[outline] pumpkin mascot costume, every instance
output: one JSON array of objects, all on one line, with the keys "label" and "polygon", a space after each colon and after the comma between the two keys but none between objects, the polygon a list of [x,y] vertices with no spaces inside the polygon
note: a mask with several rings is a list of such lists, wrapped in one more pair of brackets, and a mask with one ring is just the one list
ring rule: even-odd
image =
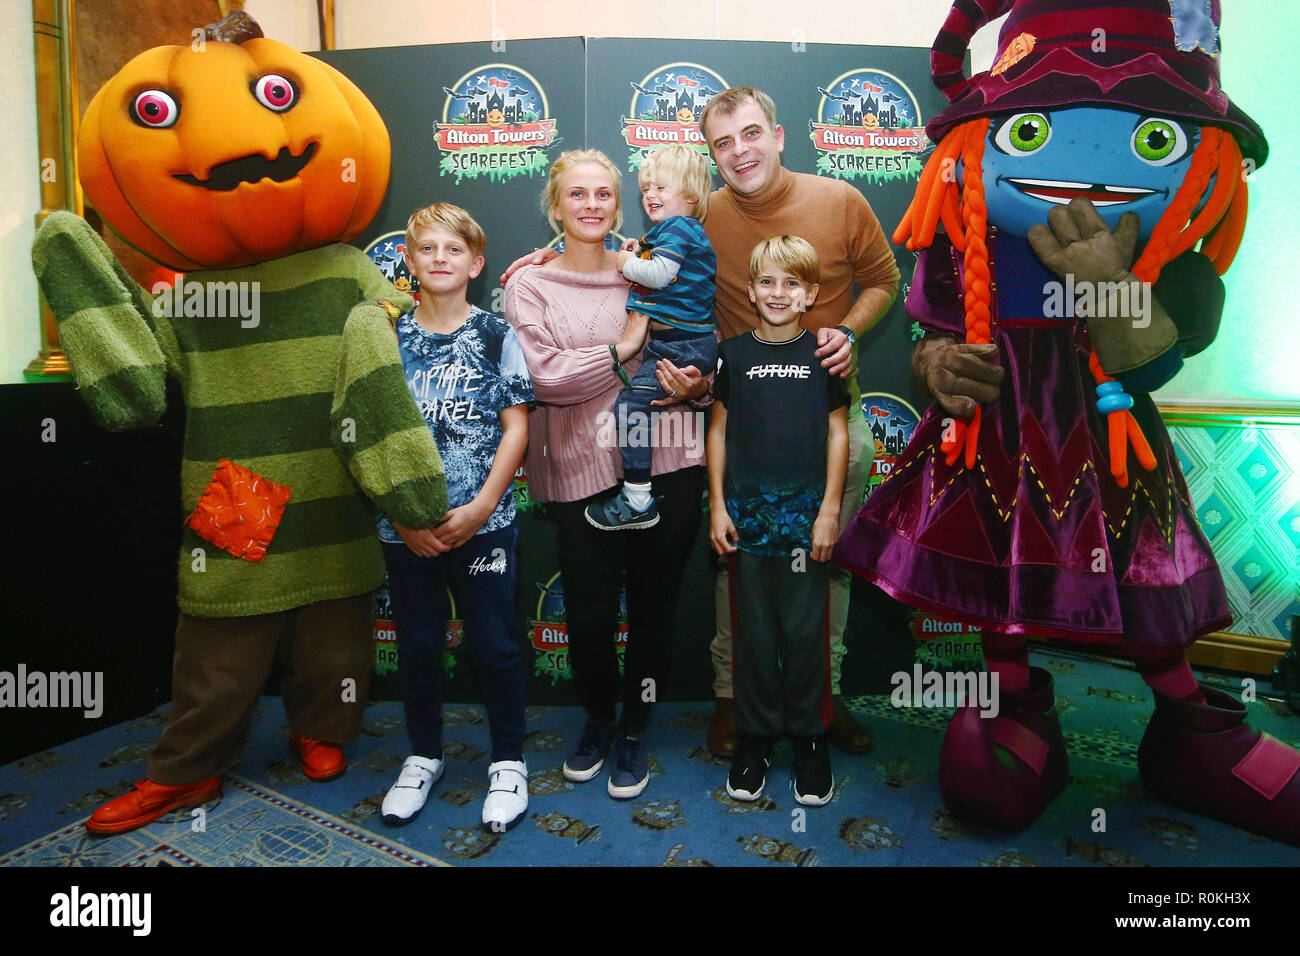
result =
[{"label": "pumpkin mascot costume", "polygon": [[[1133,659],[1156,699],[1139,751],[1140,776],[1151,793],[1175,806],[1287,842],[1300,843],[1300,753],[1247,725],[1242,701],[1197,683],[1184,655],[1192,641],[1231,622],[1221,575],[1194,513],[1170,439],[1149,396],[1215,337],[1224,299],[1222,280],[1241,241],[1246,217],[1247,172],[1267,158],[1264,134],[1219,87],[1219,0],[957,0],[932,49],[932,72],[951,104],[926,127],[936,146],[894,240],[920,252],[906,310],[927,333],[912,353],[915,376],[934,399],[902,458],[837,542],[835,560],[908,604],[981,627],[987,667],[999,678],[1001,713],[987,720],[972,705],[957,708],[941,747],[939,782],[946,803],[958,816],[1014,830],[1032,823],[1067,782],[1067,760],[1049,672],[1028,666],[1026,635],[1084,643]],[[1007,13],[992,70],[965,79],[961,59],[977,28]]]},{"label": "pumpkin mascot costume", "polygon": [[[221,794],[221,778],[238,760],[266,680],[277,657],[287,670],[282,690],[292,745],[311,780],[332,780],[347,769],[340,745],[352,741],[361,723],[369,681],[373,591],[383,581],[384,565],[374,523],[374,506],[411,528],[440,523],[448,502],[439,453],[406,388],[389,316],[412,306],[349,241],[365,229],[384,198],[389,172],[389,139],[379,114],[357,87],[332,67],[270,39],[241,11],[207,28],[203,42],[152,49],[134,58],[95,95],[80,126],[79,173],[88,200],[123,240],[185,276],[155,298],[135,284],[86,221],[58,212],[41,224],[33,248],[34,270],[55,316],[83,398],[100,424],[112,431],[155,424],[164,410],[164,376],[178,378],[187,407],[181,483],[186,522],[180,558],[172,717],[149,761],[147,779],[95,811],[86,824],[92,833],[118,833],[147,824],[174,808],[197,805]],[[237,312],[232,297],[257,307]]]}]

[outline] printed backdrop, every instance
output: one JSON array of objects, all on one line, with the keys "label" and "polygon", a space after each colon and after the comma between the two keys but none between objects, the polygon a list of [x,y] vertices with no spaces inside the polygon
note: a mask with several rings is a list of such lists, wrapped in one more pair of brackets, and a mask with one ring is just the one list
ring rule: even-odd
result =
[{"label": "printed backdrop", "polygon": [[[487,43],[326,52],[320,55],[355,80],[382,113],[392,138],[393,168],[388,200],[359,243],[401,288],[411,286],[402,258],[404,223],[415,207],[446,200],[467,208],[486,230],[488,267],[468,289],[471,301],[499,315],[503,307],[497,277],[513,259],[556,238],[538,205],[550,165],[563,150],[588,146],[602,150],[623,170],[624,234],[638,236],[649,227],[639,206],[636,172],[647,152],[676,142],[705,147],[697,122],[707,101],[729,85],[758,85],[773,97],[786,134],[785,165],[792,170],[842,178],[862,189],[888,233],[903,215],[929,144],[922,126],[944,103],[929,79],[928,51],[907,48],[658,40],[568,38],[510,42],[501,49]],[[531,658],[529,700],[545,704],[574,701],[564,618],[564,586],[556,565],[553,528],[529,509],[526,474],[516,480],[522,514],[519,612]],[[906,372],[914,334],[901,306],[906,288],[891,312],[864,341],[861,374],[864,412],[876,438],[882,469],[899,452],[916,420],[916,403]],[[887,684],[888,675],[913,659],[913,632],[929,634],[936,625],[912,620],[905,610],[867,585],[856,586],[845,687]],[[712,572],[703,528],[685,575],[667,699],[710,699],[712,678],[707,646],[713,635]],[[384,596],[376,607],[376,696],[397,697],[395,632]],[[478,699],[459,621],[450,625],[445,655],[451,700]],[[910,279],[915,257],[899,248],[900,272]],[[626,621],[610,640],[626,641]],[[960,640],[950,643],[956,652],[970,650]]]}]

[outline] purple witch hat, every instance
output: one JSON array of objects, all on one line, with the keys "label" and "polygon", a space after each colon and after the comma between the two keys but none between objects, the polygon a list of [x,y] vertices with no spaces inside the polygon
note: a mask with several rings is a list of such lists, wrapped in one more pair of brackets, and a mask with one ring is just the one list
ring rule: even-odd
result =
[{"label": "purple witch hat", "polygon": [[[1220,0],[957,0],[931,49],[932,79],[952,104],[927,123],[927,135],[936,143],[955,126],[969,119],[1025,109],[1089,105],[1121,107],[1225,128],[1236,138],[1244,156],[1262,166],[1269,150],[1260,126],[1231,102],[1219,85]],[[999,34],[998,57],[990,71],[965,78],[961,61],[977,29],[1010,12]]]}]

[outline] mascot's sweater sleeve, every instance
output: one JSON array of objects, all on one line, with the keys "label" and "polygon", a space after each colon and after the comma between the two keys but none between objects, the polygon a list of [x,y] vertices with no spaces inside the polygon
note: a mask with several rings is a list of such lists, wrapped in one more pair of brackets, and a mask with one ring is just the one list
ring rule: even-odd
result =
[{"label": "mascot's sweater sleeve", "polygon": [[236,270],[187,274],[180,290],[151,301],[120,268],[97,235],[78,217],[58,214],[42,224],[32,253],[37,275],[60,324],[61,338],[91,411],[109,428],[126,428],[155,422],[164,406],[163,374],[179,378],[187,406],[181,485],[183,512],[189,515],[224,457],[291,491],[263,560],[237,558],[185,527],[179,559],[178,602],[182,611],[200,617],[234,617],[282,611],[318,601],[366,593],[382,583],[384,567],[367,493],[400,522],[420,527],[438,522],[446,510],[446,490],[436,446],[404,384],[395,338],[378,305],[352,309],[362,299],[386,299],[402,310],[412,306],[357,248],[336,244]]}]

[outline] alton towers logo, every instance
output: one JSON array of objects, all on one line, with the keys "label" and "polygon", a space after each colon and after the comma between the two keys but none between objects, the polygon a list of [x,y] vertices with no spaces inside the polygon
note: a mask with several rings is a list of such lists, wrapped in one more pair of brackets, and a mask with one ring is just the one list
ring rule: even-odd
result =
[{"label": "alton towers logo", "polygon": [[442,155],[439,167],[441,176],[453,176],[457,184],[462,178],[486,176],[493,181],[512,179],[520,175],[536,176],[545,172],[549,164],[548,148],[557,142],[556,120],[550,117],[546,95],[540,84],[528,72],[509,64],[487,64],[472,70],[450,87],[443,87],[446,96],[442,123],[435,123],[435,139]]},{"label": "alton towers logo", "polygon": [[704,66],[695,63],[679,62],[661,66],[638,82],[629,83],[634,91],[627,115],[623,119],[623,136],[629,147],[628,172],[637,172],[650,152],[670,145],[683,144],[692,146],[707,156],[707,145],[698,123],[705,107],[714,96],[729,87],[719,74]]},{"label": "alton towers logo", "polygon": [[929,145],[917,100],[903,81],[888,72],[871,69],[858,69],[842,74],[824,87],[816,87],[821,96],[817,118],[809,121],[809,134],[818,153],[817,170],[820,174],[843,179],[863,179],[871,183],[918,179],[923,165],[920,155]]}]

